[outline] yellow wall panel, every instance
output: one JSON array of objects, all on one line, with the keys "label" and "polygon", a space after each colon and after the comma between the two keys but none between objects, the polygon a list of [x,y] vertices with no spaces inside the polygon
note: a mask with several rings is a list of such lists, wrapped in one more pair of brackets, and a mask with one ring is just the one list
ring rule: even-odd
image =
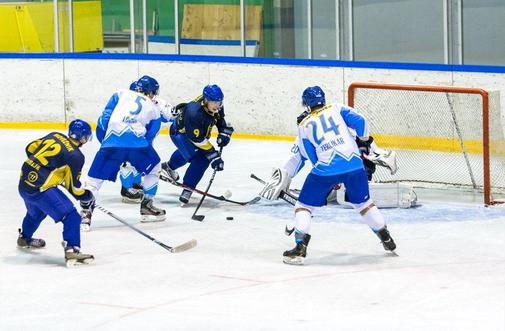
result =
[{"label": "yellow wall panel", "polygon": [[19,34],[17,30],[17,21],[15,12],[10,7],[4,6],[0,6],[0,20],[2,28],[0,30],[0,50],[7,52],[14,52],[19,50],[21,46],[21,42]]},{"label": "yellow wall panel", "polygon": [[[54,37],[53,6],[52,2],[44,3],[29,3],[21,5],[0,4],[0,52],[55,52]],[[101,1],[74,2],[74,52],[98,51],[103,48],[103,33],[102,28]],[[69,35],[68,13],[66,4],[60,3],[59,14],[59,43],[61,52],[66,52],[70,50],[68,39]]]}]

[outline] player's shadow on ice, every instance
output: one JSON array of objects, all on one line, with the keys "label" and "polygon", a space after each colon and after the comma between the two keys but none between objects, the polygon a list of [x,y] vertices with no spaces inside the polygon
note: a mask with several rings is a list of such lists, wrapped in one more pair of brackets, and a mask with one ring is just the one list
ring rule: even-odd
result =
[{"label": "player's shadow on ice", "polygon": [[19,249],[19,254],[11,256],[7,256],[3,258],[4,262],[13,265],[26,265],[35,264],[46,265],[61,266],[65,266],[65,260],[63,254],[60,256],[52,256],[44,254],[44,250],[38,251]]},{"label": "player's shadow on ice", "polygon": [[310,257],[305,260],[305,265],[327,265],[332,266],[359,265],[363,265],[378,264],[384,259],[384,255],[363,255],[344,253],[338,253],[320,257]]}]

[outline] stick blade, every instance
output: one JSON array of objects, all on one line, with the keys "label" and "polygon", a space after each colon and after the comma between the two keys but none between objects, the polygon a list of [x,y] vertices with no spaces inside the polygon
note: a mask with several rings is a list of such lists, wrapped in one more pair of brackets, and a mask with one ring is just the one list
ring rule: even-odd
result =
[{"label": "stick blade", "polygon": [[186,242],[180,245],[173,247],[171,250],[172,253],[177,253],[181,252],[186,251],[193,248],[197,245],[197,241],[194,239],[191,240]]},{"label": "stick blade", "polygon": [[247,201],[248,206],[250,204],[254,204],[259,201],[261,200],[261,196],[260,198],[259,196],[254,198],[248,202]]},{"label": "stick blade", "polygon": [[206,215],[193,215],[192,217],[192,221],[193,220],[201,222],[204,220],[205,216]]}]

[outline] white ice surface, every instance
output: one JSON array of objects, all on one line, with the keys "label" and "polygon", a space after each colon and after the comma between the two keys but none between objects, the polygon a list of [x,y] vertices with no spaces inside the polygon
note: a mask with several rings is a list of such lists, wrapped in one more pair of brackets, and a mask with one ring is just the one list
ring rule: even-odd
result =
[{"label": "white ice surface", "polygon": [[[156,203],[168,210],[167,222],[155,224],[139,224],[138,205],[127,205],[120,202],[118,182],[104,184],[99,202],[108,209],[166,244],[175,245],[195,237],[199,245],[190,251],[172,254],[96,209],[91,232],[82,234],[83,251],[92,253],[97,258],[94,265],[65,269],[60,243],[62,226],[47,218],[35,235],[47,241],[47,248],[29,254],[16,248],[17,231],[25,212],[23,203],[17,192],[17,182],[26,144],[47,131],[0,131],[3,156],[0,160],[2,185],[0,221],[0,330],[356,330],[505,330],[505,208],[484,208],[480,204],[419,199],[422,206],[414,209],[388,209],[383,211],[397,245],[399,257],[386,256],[377,238],[352,210],[329,206],[317,211],[313,220],[312,237],[305,266],[288,266],[281,262],[282,251],[293,247],[293,238],[283,235],[284,224],[293,216],[292,208],[284,202],[261,202],[252,206],[242,207],[206,199],[200,211],[207,216],[201,224],[190,219],[198,200],[195,196],[189,206],[181,208],[177,200],[179,189],[161,182]],[[290,143],[244,140],[233,140],[223,153],[225,171],[217,175],[211,191],[220,194],[229,188],[233,193],[232,199],[247,200],[254,197],[260,186],[248,176],[252,172],[267,179],[271,167],[281,165],[289,153]],[[165,161],[174,149],[166,135],[157,138],[157,149]],[[96,141],[82,148],[87,158],[85,174],[99,145]],[[291,187],[300,187],[303,178],[297,178]],[[204,189],[209,177],[208,173],[199,186]],[[234,221],[227,221],[226,216],[234,216]]]}]

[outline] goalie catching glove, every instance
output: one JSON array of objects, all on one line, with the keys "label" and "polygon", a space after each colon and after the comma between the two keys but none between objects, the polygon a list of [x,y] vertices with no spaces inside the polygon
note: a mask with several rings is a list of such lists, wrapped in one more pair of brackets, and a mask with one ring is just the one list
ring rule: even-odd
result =
[{"label": "goalie catching glove", "polygon": [[389,169],[392,176],[396,173],[398,168],[396,160],[396,152],[382,149],[377,147],[372,136],[370,136],[368,140],[364,141],[356,137],[356,142],[361,154],[363,158],[381,166]]},{"label": "goalie catching glove", "polygon": [[376,150],[368,155],[364,154],[363,157],[369,160],[374,163],[387,168],[390,170],[391,175],[394,175],[397,171],[398,168],[396,160],[396,152],[392,151],[382,150]]},{"label": "goalie catching glove", "polygon": [[268,200],[274,200],[278,199],[281,192],[286,191],[289,187],[291,179],[285,169],[277,168],[273,171],[271,178],[267,182],[261,191],[259,195],[264,198]]}]

